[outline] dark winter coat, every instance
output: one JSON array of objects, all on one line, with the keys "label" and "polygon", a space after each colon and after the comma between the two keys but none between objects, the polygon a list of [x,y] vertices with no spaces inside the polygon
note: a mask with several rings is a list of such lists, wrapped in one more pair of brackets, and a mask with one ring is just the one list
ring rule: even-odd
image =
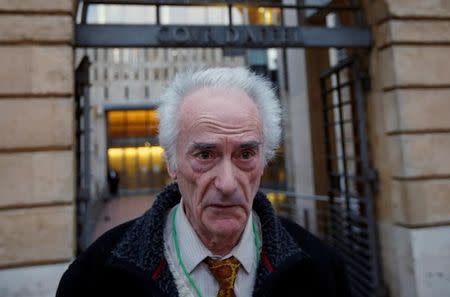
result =
[{"label": "dark winter coat", "polygon": [[[121,225],[109,231],[96,241],[72,263],[61,279],[57,292],[56,297],[83,296],[134,296],[178,296],[175,283],[164,256],[163,231],[167,213],[181,199],[177,184],[171,184],[159,195],[152,208],[139,218]],[[261,221],[263,245],[255,283],[253,296],[345,297],[350,297],[349,288],[343,263],[333,250],[296,224],[276,216],[270,203],[262,193],[257,193],[253,206]]]}]

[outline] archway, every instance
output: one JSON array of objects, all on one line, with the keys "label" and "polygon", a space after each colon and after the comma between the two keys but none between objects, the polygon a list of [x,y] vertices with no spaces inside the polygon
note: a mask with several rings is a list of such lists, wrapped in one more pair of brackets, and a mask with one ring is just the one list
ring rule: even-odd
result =
[{"label": "archway", "polygon": [[[313,162],[311,170],[319,184],[309,196],[299,191],[303,185],[301,179],[291,181],[292,188],[273,192],[291,195],[291,208],[296,212],[300,211],[300,223],[327,239],[340,250],[348,263],[354,296],[380,296],[384,289],[381,275],[373,205],[373,193],[377,172],[370,166],[365,125],[364,87],[365,81],[361,51],[371,46],[371,35],[369,29],[363,26],[359,6],[341,1],[330,1],[323,4],[310,5],[304,4],[287,4],[276,1],[217,1],[119,1],[87,0],[80,2],[80,22],[76,26],[75,47],[116,48],[218,48],[228,51],[247,49],[278,48],[280,60],[279,73],[282,97],[290,97],[289,103],[294,113],[300,110],[308,114],[298,117],[312,122],[306,126],[321,133],[310,133],[313,145],[297,141],[300,137],[295,134],[299,124],[290,129],[290,143],[287,149],[295,162],[297,145],[310,151]],[[154,24],[88,24],[89,7],[96,5],[139,5],[152,8],[154,12]],[[163,18],[163,10],[172,8],[209,7],[220,6],[228,12],[228,23],[219,25],[194,25],[166,23]],[[297,77],[291,63],[299,58],[299,54],[290,49],[307,49],[307,60],[308,80],[315,80],[315,84],[308,82],[309,94],[299,94],[294,82]],[[261,8],[279,11],[279,24],[236,23],[236,14]],[[294,99],[309,97],[307,108],[296,109]],[[87,201],[91,192],[80,183],[79,193],[85,193]],[[85,161],[84,169],[90,168],[88,156],[79,158]],[[89,143],[89,133],[85,133],[80,143]],[[84,186],[89,185],[90,172],[83,172],[87,179]],[[312,110],[319,111],[320,117],[309,114]],[[320,60],[320,67],[313,64],[314,59]],[[82,100],[88,102],[89,96],[85,94]],[[81,89],[87,88],[89,84],[81,84]],[[89,128],[89,122],[84,122],[85,128]],[[84,151],[87,155],[90,150],[88,146]],[[297,170],[287,168],[288,173]],[[340,49],[329,52],[329,48]]]}]

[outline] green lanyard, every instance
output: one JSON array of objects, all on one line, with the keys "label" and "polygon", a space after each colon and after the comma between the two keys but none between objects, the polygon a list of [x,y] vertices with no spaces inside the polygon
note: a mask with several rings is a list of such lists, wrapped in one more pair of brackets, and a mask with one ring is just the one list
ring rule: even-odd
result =
[{"label": "green lanyard", "polygon": [[[173,213],[172,218],[172,234],[173,240],[176,250],[177,257],[180,265],[191,286],[194,288],[196,292],[198,297],[202,297],[202,296],[199,289],[192,278],[188,272],[182,259],[179,245],[175,221],[176,221],[176,214],[178,210],[178,205],[177,205]],[[253,218],[252,219],[252,229],[255,241],[257,263],[259,263],[260,258],[259,251],[260,251],[261,243],[255,222]]]}]

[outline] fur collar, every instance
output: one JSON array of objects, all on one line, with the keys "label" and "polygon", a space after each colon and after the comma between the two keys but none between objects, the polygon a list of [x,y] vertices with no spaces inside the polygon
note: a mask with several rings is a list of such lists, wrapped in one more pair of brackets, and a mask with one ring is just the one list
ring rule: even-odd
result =
[{"label": "fur collar", "polygon": [[[161,271],[161,264],[164,257],[164,251],[163,234],[166,217],[170,209],[180,202],[181,196],[176,183],[172,183],[159,194],[152,207],[132,225],[112,251],[110,262],[124,262],[137,268],[148,276],[152,275],[155,271],[160,270],[159,277],[154,281],[160,290],[170,296],[178,296],[174,280],[167,265]],[[309,257],[300,248],[282,225],[264,194],[258,192],[254,199],[253,208],[258,215],[261,223],[263,241],[261,262],[258,268],[254,291],[254,295],[260,291],[270,274],[283,264],[293,259],[301,259]]]}]

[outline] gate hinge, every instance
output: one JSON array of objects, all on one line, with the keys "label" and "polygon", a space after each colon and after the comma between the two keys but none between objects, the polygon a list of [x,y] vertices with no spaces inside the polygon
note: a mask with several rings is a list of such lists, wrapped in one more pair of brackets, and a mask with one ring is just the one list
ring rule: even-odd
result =
[{"label": "gate hinge", "polygon": [[379,189],[379,173],[377,169],[370,167],[367,173],[367,177],[368,181],[370,184],[374,193],[378,193]]}]

